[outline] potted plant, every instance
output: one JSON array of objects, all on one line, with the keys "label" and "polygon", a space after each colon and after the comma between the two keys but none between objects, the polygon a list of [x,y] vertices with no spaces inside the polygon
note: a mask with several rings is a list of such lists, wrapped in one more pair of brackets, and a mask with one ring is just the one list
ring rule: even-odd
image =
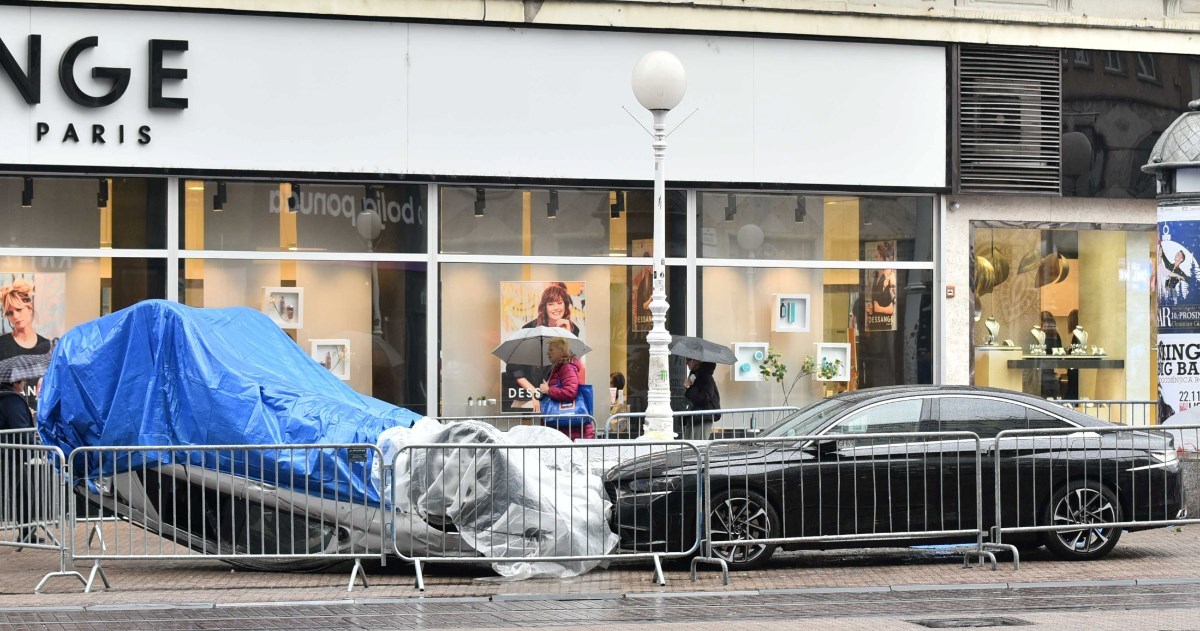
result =
[{"label": "potted plant", "polygon": [[781,355],[772,348],[768,348],[767,354],[760,367],[760,372],[764,379],[773,380],[780,384],[784,405],[788,405],[789,398],[799,380],[803,377],[816,374],[825,379],[829,379],[837,375],[842,364],[840,359],[823,359],[820,364],[811,356],[805,357],[796,375],[785,385],[788,368],[782,361]]}]

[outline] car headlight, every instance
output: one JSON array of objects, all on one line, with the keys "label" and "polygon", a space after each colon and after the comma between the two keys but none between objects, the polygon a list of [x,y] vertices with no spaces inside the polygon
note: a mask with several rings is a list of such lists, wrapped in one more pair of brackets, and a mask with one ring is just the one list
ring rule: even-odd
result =
[{"label": "car headlight", "polygon": [[632,480],[628,483],[626,488],[632,493],[640,494],[651,493],[665,493],[674,491],[680,488],[681,477],[656,477],[654,478],[641,478]]},{"label": "car headlight", "polygon": [[1164,464],[1172,462],[1178,459],[1178,454],[1176,450],[1172,449],[1166,450],[1152,450],[1149,452],[1152,459],[1159,463],[1163,463]]}]

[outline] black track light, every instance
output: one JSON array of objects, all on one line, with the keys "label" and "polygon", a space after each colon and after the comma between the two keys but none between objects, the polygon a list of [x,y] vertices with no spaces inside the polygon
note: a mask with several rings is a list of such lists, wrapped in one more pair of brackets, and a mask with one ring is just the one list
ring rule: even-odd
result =
[{"label": "black track light", "polygon": [[547,204],[547,219],[556,219],[557,217],[559,206],[558,191],[552,188],[549,192],[549,200]]},{"label": "black track light", "polygon": [[33,181],[32,177],[25,176],[27,177],[23,177],[23,184],[21,200],[21,207],[28,208],[32,206],[33,196]]},{"label": "black track light", "polygon": [[300,185],[293,183],[291,186],[291,191],[287,201],[289,212],[297,212],[299,204],[300,190]]},{"label": "black track light", "polygon": [[98,186],[97,205],[98,209],[105,209],[109,203],[109,184],[107,178],[100,178],[98,181]]},{"label": "black track light", "polygon": [[737,203],[735,194],[729,194],[725,211],[725,221],[730,222],[734,221],[737,209],[736,206]]},{"label": "black track light", "polygon": [[227,191],[225,182],[219,181],[216,185],[216,192],[213,197],[213,212],[223,212],[223,207],[227,200]]},{"label": "black track light", "polygon": [[795,223],[804,223],[806,216],[806,200],[804,196],[798,195],[796,200],[795,215]]},{"label": "black track light", "polygon": [[485,217],[486,201],[486,193],[484,188],[476,188],[476,198],[474,204],[474,217]]}]

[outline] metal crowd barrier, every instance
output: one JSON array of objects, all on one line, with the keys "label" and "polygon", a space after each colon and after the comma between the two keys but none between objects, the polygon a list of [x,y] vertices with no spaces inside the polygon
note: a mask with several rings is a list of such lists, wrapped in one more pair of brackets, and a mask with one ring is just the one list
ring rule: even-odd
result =
[{"label": "metal crowd barrier", "polygon": [[1179,453],[1184,444],[1200,445],[1200,425],[1178,425],[1166,431],[1135,427],[1092,427],[1003,431],[990,443],[985,456],[991,463],[994,492],[992,541],[1014,552],[1014,567],[1019,569],[1019,548],[1045,545],[1057,556],[1083,559],[1113,546],[1124,530],[1200,523],[1199,515],[1188,519]]},{"label": "metal crowd barrier", "polygon": [[797,547],[825,542],[865,542],[885,540],[938,540],[964,543],[964,568],[974,556],[996,568],[995,558],[984,541],[980,438],[970,432],[938,432],[934,433],[870,433],[836,434],[713,441],[705,445],[704,524],[707,535],[703,555],[692,560],[691,573],[695,581],[697,563],[718,563],[726,585],[730,563],[749,570],[759,566],[781,545]]},{"label": "metal crowd barrier", "polygon": [[[532,414],[520,413],[516,414],[472,416],[453,416],[431,417],[442,423],[452,423],[473,420],[485,422],[497,427],[503,431],[507,431],[513,427],[523,425],[544,425],[547,418],[557,418],[556,415]],[[600,429],[593,415],[576,415],[590,419],[599,437]]]},{"label": "metal crowd barrier", "polygon": [[1157,401],[1117,401],[1078,399],[1073,400],[1053,399],[1052,402],[1062,406],[1101,420],[1120,425],[1131,425],[1141,427],[1159,424]]},{"label": "metal crowd barrier", "polygon": [[36,435],[26,430],[0,431],[0,545],[23,549],[50,550],[59,552],[59,569],[44,576],[35,587],[35,592],[39,592],[49,579],[60,576],[74,577],[85,583],[83,576],[73,570],[69,548],[66,544],[69,525],[69,508],[66,489],[62,476],[65,460],[59,448],[37,445]]},{"label": "metal crowd barrier", "polygon": [[40,436],[35,428],[27,428],[29,429],[0,430],[0,445],[41,445],[41,441]]},{"label": "metal crowd barrier", "polygon": [[[317,570],[343,560],[355,560],[347,590],[352,590],[357,579],[367,586],[362,559],[384,558],[384,511],[372,480],[372,468],[383,459],[375,445],[338,445],[164,446],[142,447],[86,447],[73,450],[70,460],[73,489],[81,498],[71,515],[69,546],[73,560],[93,561],[84,589],[90,593],[97,575],[109,586],[100,562],[108,560],[204,558],[221,560],[237,567],[258,570]],[[98,534],[107,545],[93,546]],[[86,542],[80,540],[81,532],[90,532]]]},{"label": "metal crowd barrier", "polygon": [[[780,407],[746,408],[673,412],[674,424],[680,439],[690,440],[728,439],[752,437],[768,427],[800,410],[798,407],[782,406]],[[643,434],[645,412],[616,414],[609,417],[603,429],[597,426],[597,437],[620,438],[635,438]],[[720,420],[714,420],[718,414]]]},{"label": "metal crowd barrier", "polygon": [[[392,506],[392,527],[395,555],[415,565],[415,586],[424,591],[423,565],[441,561],[488,563],[501,574],[512,575],[535,569],[569,577],[587,571],[602,561],[621,559],[653,559],[655,582],[666,584],[660,560],[687,556],[699,550],[700,530],[698,507],[700,453],[695,445],[682,442],[608,441],[559,445],[425,444],[404,446],[394,456],[387,496]],[[616,483],[602,477],[605,471],[621,463],[646,463],[646,470]],[[690,463],[691,472],[672,479],[679,487],[643,495],[641,484],[653,489],[660,475],[674,475],[682,463]],[[652,520],[641,508],[663,509]]]}]

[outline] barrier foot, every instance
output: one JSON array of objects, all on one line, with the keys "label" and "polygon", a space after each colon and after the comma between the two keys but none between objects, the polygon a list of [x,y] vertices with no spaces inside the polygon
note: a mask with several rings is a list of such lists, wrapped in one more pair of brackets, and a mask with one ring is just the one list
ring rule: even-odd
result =
[{"label": "barrier foot", "polygon": [[997,571],[997,562],[993,553],[982,549],[964,551],[964,558],[963,569],[969,569],[972,557],[977,557],[981,566],[985,562],[989,562],[993,571]]},{"label": "barrier foot", "polygon": [[694,557],[691,562],[691,579],[694,583],[697,579],[697,564],[702,563],[711,563],[719,566],[722,573],[722,585],[729,585],[729,576],[727,563],[723,559],[717,558]]},{"label": "barrier foot", "polygon": [[1019,571],[1020,567],[1020,554],[1016,546],[1010,544],[996,543],[987,543],[983,545],[985,549],[1000,551],[1011,553],[1013,560],[1013,571]]},{"label": "barrier foot", "polygon": [[419,559],[414,561],[415,573],[415,582],[414,587],[420,591],[425,591],[425,587],[423,577],[423,570],[422,563]]},{"label": "barrier foot", "polygon": [[654,565],[654,574],[653,579],[655,583],[661,586],[665,586],[666,584],[664,572],[662,571],[661,559],[659,555],[655,554],[653,557]]},{"label": "barrier foot", "polygon": [[89,534],[87,545],[90,550],[94,539],[98,539],[100,544],[100,551],[107,551],[107,549],[102,530],[99,523],[93,522],[93,525]]},{"label": "barrier foot", "polygon": [[355,559],[354,565],[350,577],[347,592],[353,592],[356,577],[361,579],[362,585],[364,589],[369,588],[368,580],[360,559]]},{"label": "barrier foot", "polygon": [[85,593],[90,593],[92,590],[96,576],[99,575],[104,585],[105,590],[111,588],[111,586],[105,572],[101,566],[99,558],[94,563],[87,580],[85,584]]},{"label": "barrier foot", "polygon": [[76,571],[59,571],[46,574],[37,585],[34,590],[35,593],[40,593],[41,590],[51,578],[60,577],[75,577],[82,583],[87,584],[87,581],[82,574]]}]

